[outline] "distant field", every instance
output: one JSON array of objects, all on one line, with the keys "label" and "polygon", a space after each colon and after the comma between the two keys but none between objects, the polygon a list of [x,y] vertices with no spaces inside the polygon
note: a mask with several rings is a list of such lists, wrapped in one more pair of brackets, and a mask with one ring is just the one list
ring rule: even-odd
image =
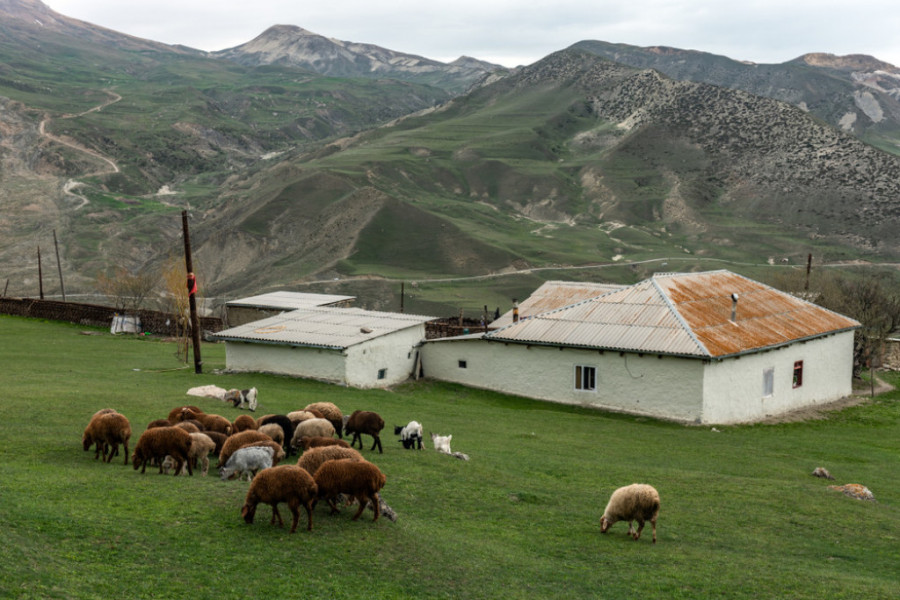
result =
[{"label": "distant field", "polygon": [[[505,598],[895,598],[900,585],[900,479],[895,475],[900,448],[900,392],[892,392],[817,421],[774,425],[695,427],[544,403],[434,382],[411,383],[391,390],[362,391],[278,376],[224,374],[224,346],[203,345],[204,375],[197,375],[174,359],[175,345],[148,337],[118,336],[80,326],[2,316],[0,320],[0,381],[2,388],[0,443],[0,597],[5,598]],[[383,497],[400,515],[396,523],[367,516],[353,523],[349,509],[336,516],[317,506],[313,531],[290,534],[269,524],[270,509],[261,506],[254,525],[246,525],[238,514],[249,484],[209,477],[164,477],[149,469],[143,476],[122,461],[102,465],[81,448],[81,433],[94,411],[111,406],[128,416],[134,429],[131,448],[148,422],[187,402],[232,419],[241,412],[216,400],[187,397],[187,388],[203,385],[259,388],[260,414],[288,412],[319,400],[335,402],[342,410],[373,409],[385,417],[384,454],[363,452],[388,475]],[[611,491],[637,481],[655,484],[662,497],[658,544],[652,546],[648,530],[637,544],[626,537],[623,522],[601,536],[599,519]],[[416,418],[431,432],[453,435],[452,448],[472,457],[467,463],[433,451],[403,451],[391,429]],[[877,502],[860,502],[828,489],[829,482],[810,476],[816,466],[827,467],[840,483],[862,483],[874,492]]]}]

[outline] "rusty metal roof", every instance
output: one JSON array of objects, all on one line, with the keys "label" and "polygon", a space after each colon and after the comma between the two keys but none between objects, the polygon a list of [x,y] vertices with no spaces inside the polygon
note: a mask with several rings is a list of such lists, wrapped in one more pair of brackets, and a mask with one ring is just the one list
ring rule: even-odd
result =
[{"label": "rusty metal roof", "polygon": [[[637,284],[559,309],[523,319],[516,323],[485,335],[486,340],[592,348],[710,358],[721,358],[776,347],[792,342],[857,328],[860,324],[856,321],[737,274],[722,270],[700,273],[678,273],[658,274]],[[732,321],[732,293],[738,295],[735,317]]]},{"label": "rusty metal roof", "polygon": [[[519,304],[519,316],[533,316],[574,304],[614,290],[623,289],[623,285],[601,283],[581,282],[547,281],[536,290],[526,299]],[[489,324],[489,328],[496,329],[512,324],[512,315],[514,311],[510,310]]]},{"label": "rusty metal roof", "polygon": [[226,303],[226,306],[259,308],[281,310],[292,310],[315,306],[327,306],[352,301],[356,297],[350,296],[310,293],[282,291],[277,291],[264,294],[232,300]]},{"label": "rusty metal roof", "polygon": [[211,336],[217,340],[248,342],[333,349],[344,349],[363,342],[433,320],[435,317],[397,313],[369,311],[357,308],[307,307],[221,331]]}]

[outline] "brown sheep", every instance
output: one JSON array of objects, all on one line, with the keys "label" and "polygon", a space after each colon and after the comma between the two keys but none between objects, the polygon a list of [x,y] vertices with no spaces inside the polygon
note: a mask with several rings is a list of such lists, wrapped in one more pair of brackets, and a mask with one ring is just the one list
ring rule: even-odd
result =
[{"label": "brown sheep", "polygon": [[242,431],[259,429],[255,419],[245,414],[243,414],[234,419],[233,426],[233,433],[238,433]]},{"label": "brown sheep", "polygon": [[203,431],[203,433],[213,440],[215,444],[215,448],[212,453],[217,456],[219,455],[223,447],[225,442],[228,438],[226,435],[218,432],[207,431]]},{"label": "brown sheep", "polygon": [[194,432],[195,434],[203,430],[195,424],[197,422],[189,420],[181,421],[173,426],[178,427],[186,431],[190,434]]},{"label": "brown sheep", "polygon": [[116,412],[104,412],[93,417],[83,432],[83,447],[86,452],[96,443],[95,460],[99,457],[102,450],[103,462],[111,463],[112,459],[118,451],[119,444],[124,444],[125,465],[128,461],[128,443],[132,433],[130,423],[126,417]]},{"label": "brown sheep", "polygon": [[297,465],[313,475],[323,463],[329,460],[349,459],[358,460],[364,460],[361,454],[356,450],[352,448],[346,448],[338,446],[322,446],[324,447],[311,448],[302,455],[298,460]]},{"label": "brown sheep", "polygon": [[334,427],[329,420],[322,418],[315,418],[305,420],[297,424],[292,435],[290,447],[297,450],[300,446],[300,439],[303,437],[310,437],[314,436],[321,437],[333,437],[335,433]]},{"label": "brown sheep", "polygon": [[339,437],[342,439],[342,435],[343,415],[339,408],[334,404],[329,402],[316,402],[308,405],[303,409],[307,411],[317,411],[332,424]]},{"label": "brown sheep", "polygon": [[196,413],[202,413],[203,411],[198,407],[191,405],[186,406],[180,406],[175,408],[171,410],[168,416],[169,422],[173,425],[182,420],[181,416],[184,410],[188,410],[192,411]]},{"label": "brown sheep", "polygon": [[352,434],[351,447],[355,447],[357,440],[361,451],[363,446],[361,436],[363,434],[371,435],[374,441],[371,451],[378,447],[379,453],[383,453],[382,447],[379,435],[385,424],[383,418],[375,412],[357,410],[350,415],[344,427],[344,434]]},{"label": "brown sheep", "polygon": [[192,441],[189,433],[180,428],[173,426],[169,427],[151,428],[142,433],[137,443],[132,457],[133,467],[136,471],[141,466],[141,473],[144,473],[148,462],[154,459],[160,464],[159,473],[163,474],[163,463],[167,455],[171,455],[175,462],[175,477],[180,473],[182,467],[186,462],[189,475],[193,475],[192,466],[189,459],[190,449]]},{"label": "brown sheep", "polygon": [[232,423],[226,418],[220,415],[215,414],[211,414],[185,409],[181,415],[180,421],[192,420],[196,420],[201,423],[205,431],[215,431],[229,435],[232,433]]},{"label": "brown sheep", "polygon": [[285,436],[284,430],[281,425],[273,422],[269,422],[259,426],[258,431],[267,435],[272,438],[272,440],[284,446]]},{"label": "brown sheep", "polygon": [[301,422],[313,418],[323,418],[321,413],[317,411],[312,411],[301,410],[289,412],[286,416],[292,421],[295,426]]},{"label": "brown sheep", "polygon": [[350,448],[350,444],[343,440],[325,436],[301,436],[299,440],[299,447],[306,451],[313,447],[338,446],[346,448]]},{"label": "brown sheep", "polygon": [[[606,533],[610,526],[618,521],[627,521],[629,525],[628,533],[636,542],[640,536],[646,520],[651,522],[653,532],[653,544],[657,543],[656,526],[660,505],[660,498],[656,489],[646,484],[631,484],[614,491],[601,518],[601,533]],[[639,526],[637,530],[632,529],[634,519],[638,522]]]},{"label": "brown sheep", "polygon": [[252,524],[258,503],[263,503],[272,506],[272,517],[270,523],[274,524],[277,517],[279,526],[283,527],[283,521],[276,505],[281,502],[286,502],[292,513],[293,521],[290,533],[295,533],[299,520],[299,506],[303,504],[308,516],[308,531],[312,531],[312,510],[317,497],[318,488],[312,476],[298,466],[284,465],[260,470],[251,482],[241,513],[246,523]]},{"label": "brown sheep", "polygon": [[[359,508],[352,519],[356,521],[365,509],[367,503],[371,502],[373,507],[380,507],[380,501],[379,491],[385,486],[386,478],[376,465],[366,461],[355,461],[351,459],[325,461],[316,472],[314,477],[318,490],[317,499],[325,499],[331,507],[331,515],[339,512],[335,503],[335,497],[341,494],[354,498],[359,504]],[[381,511],[375,509],[373,521],[377,521]]]},{"label": "brown sheep", "polygon": [[273,441],[268,435],[255,430],[248,430],[229,436],[226,440],[219,454],[219,465],[225,465],[233,452],[240,448],[251,443],[261,441]]},{"label": "brown sheep", "polygon": [[150,422],[145,429],[151,429],[151,428],[171,426],[174,424],[167,419],[156,419]]}]

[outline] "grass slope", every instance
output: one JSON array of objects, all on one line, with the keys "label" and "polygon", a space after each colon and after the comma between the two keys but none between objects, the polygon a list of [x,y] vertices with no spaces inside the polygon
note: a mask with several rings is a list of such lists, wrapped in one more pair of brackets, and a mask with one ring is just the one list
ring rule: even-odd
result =
[{"label": "grass slope", "polygon": [[[555,405],[433,382],[412,383],[387,391],[358,391],[310,381],[259,374],[215,374],[225,365],[222,345],[204,345],[204,376],[177,367],[172,344],[147,338],[84,334],[79,326],[0,316],[0,359],[5,397],[0,406],[0,455],[5,469],[0,487],[0,598],[298,597],[359,598],[785,598],[891,598],[899,586],[900,480],[893,476],[900,444],[900,411],[897,392],[815,422],[708,429]],[[399,521],[350,521],[351,511],[330,517],[321,505],[315,512],[313,531],[292,535],[268,524],[269,509],[261,508],[254,525],[245,525],[238,515],[248,484],[209,477],[162,477],[151,470],[142,476],[118,460],[103,465],[81,450],[80,436],[91,414],[101,407],[115,407],[132,421],[135,442],[146,423],[187,402],[233,419],[240,412],[215,400],[187,397],[187,388],[207,384],[260,388],[260,414],[289,411],[319,400],[336,402],[343,410],[370,409],[383,414],[388,427],[419,419],[428,431],[453,434],[453,449],[471,455],[469,463],[428,451],[404,451],[386,430],[384,454],[364,453],[388,475],[383,497],[398,513]],[[600,536],[598,519],[613,488],[636,481],[654,483],[662,497],[658,545],[628,540],[623,523]],[[828,483],[809,474],[821,464],[843,482],[865,483],[876,495],[877,503],[858,502],[826,488]]]}]

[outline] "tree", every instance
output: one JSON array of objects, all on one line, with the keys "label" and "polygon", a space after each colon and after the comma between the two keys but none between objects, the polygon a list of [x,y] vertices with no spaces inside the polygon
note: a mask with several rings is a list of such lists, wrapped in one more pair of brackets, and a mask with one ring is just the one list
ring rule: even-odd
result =
[{"label": "tree", "polygon": [[173,255],[168,258],[162,269],[162,274],[164,311],[171,315],[175,321],[176,337],[178,342],[176,352],[176,358],[187,364],[191,337],[190,328],[190,311],[189,300],[185,283],[186,274],[183,260]]},{"label": "tree", "polygon": [[111,276],[101,272],[97,278],[98,289],[112,301],[116,309],[124,312],[139,310],[155,286],[158,276],[151,268],[144,267],[135,272],[131,272],[123,267],[118,267]]}]

